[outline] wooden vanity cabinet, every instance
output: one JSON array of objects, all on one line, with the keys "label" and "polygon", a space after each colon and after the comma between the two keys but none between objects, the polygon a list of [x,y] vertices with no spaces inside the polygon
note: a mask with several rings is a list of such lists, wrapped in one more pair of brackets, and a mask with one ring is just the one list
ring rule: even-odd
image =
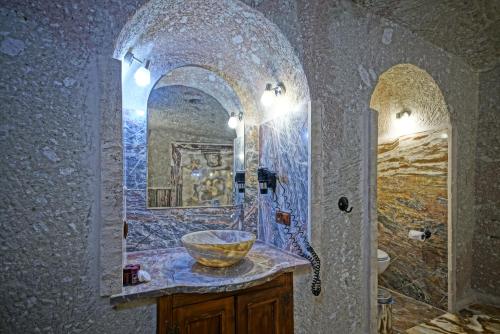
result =
[{"label": "wooden vanity cabinet", "polygon": [[286,273],[265,284],[247,289],[237,291],[211,294],[181,294],[159,297],[157,310],[158,314],[157,333],[162,334],[293,334],[293,277],[291,273]]}]

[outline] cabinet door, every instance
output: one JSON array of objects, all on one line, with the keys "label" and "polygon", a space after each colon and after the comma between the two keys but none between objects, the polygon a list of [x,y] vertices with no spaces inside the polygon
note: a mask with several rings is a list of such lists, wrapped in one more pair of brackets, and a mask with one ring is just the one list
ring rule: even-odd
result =
[{"label": "cabinet door", "polygon": [[173,309],[173,316],[174,322],[178,328],[178,334],[234,334],[234,297],[228,297],[226,298],[218,299],[201,303],[183,306]]},{"label": "cabinet door", "polygon": [[277,288],[239,295],[237,297],[237,334],[289,334],[293,333],[293,304],[291,291],[286,289]]}]

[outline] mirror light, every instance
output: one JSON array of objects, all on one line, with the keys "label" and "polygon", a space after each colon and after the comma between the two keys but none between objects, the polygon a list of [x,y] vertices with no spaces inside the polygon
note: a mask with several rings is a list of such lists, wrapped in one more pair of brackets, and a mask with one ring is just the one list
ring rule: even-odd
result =
[{"label": "mirror light", "polygon": [[416,132],[417,131],[417,127],[415,121],[411,115],[412,114],[411,110],[407,109],[404,109],[397,113],[396,114],[396,121],[395,123],[396,127],[395,131],[395,135],[399,137],[400,136],[411,134]]},{"label": "mirror light", "polygon": [[141,66],[134,74],[134,78],[137,84],[138,85],[143,87],[149,85],[151,81],[151,77],[149,68],[150,64],[150,60],[146,61],[146,62],[144,67]]},{"label": "mirror light", "polygon": [[265,107],[269,107],[274,104],[276,97],[277,97],[285,93],[286,91],[285,87],[283,83],[279,82],[273,88],[273,84],[267,83],[265,89],[261,97],[261,102]]},{"label": "mirror light", "polygon": [[228,121],[228,126],[233,129],[237,128],[239,122],[242,118],[242,113],[240,113],[237,117],[236,114],[233,112],[232,111],[230,117]]},{"label": "mirror light", "polygon": [[129,68],[131,64],[132,64],[134,60],[141,64],[144,64],[144,66],[139,67],[135,73],[134,74],[134,78],[137,85],[142,86],[146,86],[150,84],[151,78],[149,67],[150,67],[150,60],[142,61],[134,56],[134,55],[131,51],[127,51],[127,52],[123,58],[123,62],[128,65]]},{"label": "mirror light", "polygon": [[272,89],[272,85],[271,84],[267,84],[265,89],[261,97],[261,103],[266,107],[267,107],[271,106],[274,98],[274,93]]}]

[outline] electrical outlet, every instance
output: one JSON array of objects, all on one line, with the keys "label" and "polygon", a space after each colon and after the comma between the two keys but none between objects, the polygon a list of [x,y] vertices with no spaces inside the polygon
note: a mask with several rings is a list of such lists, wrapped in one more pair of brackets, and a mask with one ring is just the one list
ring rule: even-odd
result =
[{"label": "electrical outlet", "polygon": [[281,211],[277,211],[276,214],[276,223],[282,224],[285,225],[291,225],[291,215],[289,212]]},{"label": "electrical outlet", "polygon": [[284,184],[288,184],[289,182],[288,176],[286,175],[280,175],[279,178],[280,182]]}]

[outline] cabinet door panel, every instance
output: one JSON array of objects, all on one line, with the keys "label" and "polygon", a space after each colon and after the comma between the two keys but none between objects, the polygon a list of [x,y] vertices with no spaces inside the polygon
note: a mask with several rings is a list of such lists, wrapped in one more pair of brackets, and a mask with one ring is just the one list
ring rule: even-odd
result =
[{"label": "cabinet door panel", "polygon": [[290,313],[290,293],[283,289],[271,289],[252,293],[237,295],[237,330],[238,334],[289,334],[293,332],[293,309]]},{"label": "cabinet door panel", "polygon": [[229,297],[176,308],[173,311],[173,317],[179,329],[179,334],[234,334],[234,297]]}]

